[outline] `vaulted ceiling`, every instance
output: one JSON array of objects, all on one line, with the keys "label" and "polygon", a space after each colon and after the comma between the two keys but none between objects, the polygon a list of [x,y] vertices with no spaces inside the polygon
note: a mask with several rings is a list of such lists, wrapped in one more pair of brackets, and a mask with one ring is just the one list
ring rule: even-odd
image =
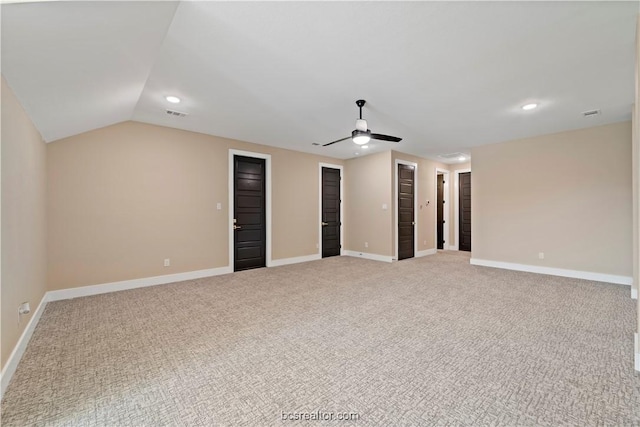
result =
[{"label": "vaulted ceiling", "polygon": [[[373,132],[402,136],[400,144],[371,143],[370,152],[392,148],[427,158],[458,151],[467,152],[473,146],[631,119],[637,2],[36,2],[2,5],[2,73],[47,142],[127,120],[138,121],[347,159],[362,151],[349,140],[327,147],[314,146],[349,135],[357,117],[356,99],[367,99],[363,114]],[[600,109],[601,115],[584,119],[582,111]],[[540,105],[535,110],[523,111],[521,106],[532,101]],[[167,108],[189,114],[185,117],[168,116]],[[165,95],[179,96],[181,104],[167,103]]]}]

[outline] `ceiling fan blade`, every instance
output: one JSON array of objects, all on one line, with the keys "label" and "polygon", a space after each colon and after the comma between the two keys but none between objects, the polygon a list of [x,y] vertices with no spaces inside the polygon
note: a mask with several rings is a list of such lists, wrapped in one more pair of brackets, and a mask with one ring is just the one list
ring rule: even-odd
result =
[{"label": "ceiling fan blade", "polygon": [[399,142],[403,139],[401,138],[387,135],[371,133],[371,138],[373,139],[392,142]]},{"label": "ceiling fan blade", "polygon": [[333,141],[329,143],[321,145],[324,147],[346,140],[351,139],[351,136],[349,136],[347,137]]}]

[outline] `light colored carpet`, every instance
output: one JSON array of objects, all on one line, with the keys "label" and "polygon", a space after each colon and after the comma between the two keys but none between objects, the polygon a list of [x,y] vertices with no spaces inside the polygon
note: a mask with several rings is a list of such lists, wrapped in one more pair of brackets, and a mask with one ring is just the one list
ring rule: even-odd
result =
[{"label": "light colored carpet", "polygon": [[[344,257],[51,303],[46,309],[2,402],[3,426],[46,425],[260,425],[638,425],[640,421],[640,376],[633,371],[634,301],[629,298],[629,287],[471,266],[465,253],[442,253],[432,256],[390,264]],[[282,421],[282,413],[318,412],[358,413],[359,421]]]}]

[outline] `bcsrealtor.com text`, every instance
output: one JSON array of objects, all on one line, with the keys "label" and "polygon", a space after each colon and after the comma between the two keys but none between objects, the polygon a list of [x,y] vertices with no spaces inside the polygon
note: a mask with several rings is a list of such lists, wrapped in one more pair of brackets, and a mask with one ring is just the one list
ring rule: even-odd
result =
[{"label": "bcsrealtor.com text", "polygon": [[299,421],[301,420],[306,421],[356,421],[360,419],[359,413],[349,412],[344,412],[324,411],[318,410],[313,412],[282,412],[281,417],[282,420]]}]

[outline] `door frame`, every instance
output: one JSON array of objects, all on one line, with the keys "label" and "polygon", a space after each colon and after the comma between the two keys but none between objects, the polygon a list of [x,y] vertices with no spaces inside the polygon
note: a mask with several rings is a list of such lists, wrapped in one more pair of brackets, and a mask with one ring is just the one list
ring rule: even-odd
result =
[{"label": "door frame", "polygon": [[234,210],[234,197],[235,193],[234,178],[234,156],[241,156],[261,159],[265,159],[265,220],[266,224],[265,261],[265,266],[270,268],[272,263],[271,254],[272,240],[271,217],[271,155],[267,154],[233,149],[229,149],[228,178],[228,207],[229,253],[229,268],[234,269],[234,262],[235,236],[233,228]]},{"label": "door frame", "polygon": [[398,253],[398,229],[399,225],[398,204],[398,166],[401,164],[415,167],[414,168],[414,175],[413,179],[414,183],[414,223],[415,221],[414,230],[414,258],[418,256],[418,210],[418,165],[417,163],[395,158],[394,167],[394,198],[393,203],[395,207],[395,240],[394,244],[395,250],[395,255],[394,259],[397,261],[399,256]]},{"label": "door frame", "polygon": [[340,171],[340,224],[340,256],[343,256],[344,246],[344,179],[344,166],[340,165],[318,162],[318,175],[319,179],[318,186],[319,191],[318,198],[319,203],[318,206],[318,241],[317,246],[318,250],[318,254],[322,259],[322,180],[322,167],[337,169]]},{"label": "door frame", "polygon": [[450,171],[445,169],[437,168],[435,170],[435,189],[436,209],[434,217],[435,217],[435,236],[434,240],[436,252],[437,250],[438,239],[437,232],[437,184],[437,175],[442,174],[445,178],[445,183],[443,190],[443,198],[444,202],[443,213],[443,217],[445,221],[443,225],[443,233],[445,242],[443,245],[443,250],[448,250],[452,248],[449,241],[450,237],[450,230],[449,226],[450,220],[450,207],[449,209],[450,201],[449,193],[450,181]]},{"label": "door frame", "polygon": [[454,170],[454,198],[455,202],[454,217],[454,226],[455,240],[455,244],[450,246],[450,249],[455,250],[459,250],[459,214],[460,210],[459,201],[459,175],[462,173],[472,172],[470,168],[463,169],[458,169]]}]

